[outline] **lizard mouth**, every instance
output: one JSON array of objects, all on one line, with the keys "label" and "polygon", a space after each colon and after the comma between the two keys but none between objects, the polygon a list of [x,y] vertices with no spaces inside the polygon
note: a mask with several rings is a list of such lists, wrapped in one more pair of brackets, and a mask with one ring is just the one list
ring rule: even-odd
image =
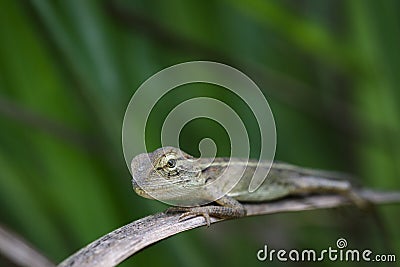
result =
[{"label": "lizard mouth", "polygon": [[135,191],[135,193],[142,197],[150,199],[153,199],[153,197],[152,197],[148,194],[133,180],[132,182],[134,191]]}]

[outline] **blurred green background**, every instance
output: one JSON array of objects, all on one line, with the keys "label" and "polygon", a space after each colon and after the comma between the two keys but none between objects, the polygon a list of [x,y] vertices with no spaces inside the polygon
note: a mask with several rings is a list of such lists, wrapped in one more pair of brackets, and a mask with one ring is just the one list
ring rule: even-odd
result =
[{"label": "blurred green background", "polygon": [[[131,187],[131,177],[123,157],[121,143],[121,128],[125,109],[136,88],[154,73],[174,64],[192,60],[211,60],[228,64],[242,71],[255,81],[268,99],[276,120],[278,141],[276,159],[304,166],[350,172],[358,176],[362,183],[371,187],[386,189],[400,189],[400,119],[399,104],[400,34],[399,1],[340,1],[336,0],[268,1],[261,0],[203,1],[99,1],[0,0],[0,223],[20,234],[55,262],[59,262],[80,248],[104,234],[131,221],[165,209],[166,205],[136,196]],[[272,249],[311,248],[321,250],[334,245],[339,237],[346,238],[350,248],[369,248],[375,253],[396,253],[400,252],[399,206],[392,205],[377,208],[386,227],[380,229],[369,214],[349,208],[254,217],[226,222],[180,234],[146,249],[125,262],[121,266],[260,266],[255,253],[266,244]],[[208,121],[199,121],[199,125],[185,128],[182,134],[182,146],[188,153],[199,154],[196,141],[205,136],[225,136],[221,128]],[[167,111],[170,104],[201,94],[227,101],[235,109],[235,101],[222,90],[193,90],[180,90],[163,102]],[[163,116],[154,115],[151,134],[146,137],[150,150],[158,147],[160,135],[155,129],[161,125]],[[236,107],[245,119],[253,119],[240,102]],[[217,154],[224,155],[227,144],[222,140]],[[9,266],[9,262],[0,256],[0,265]],[[326,261],[326,266],[339,264]],[[282,265],[273,261],[269,266]]]}]

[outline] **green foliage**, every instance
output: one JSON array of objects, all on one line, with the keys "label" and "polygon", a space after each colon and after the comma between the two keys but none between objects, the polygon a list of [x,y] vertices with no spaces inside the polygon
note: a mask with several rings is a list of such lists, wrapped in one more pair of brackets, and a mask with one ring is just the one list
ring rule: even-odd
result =
[{"label": "green foliage", "polygon": [[[22,235],[57,263],[96,238],[130,221],[163,209],[164,205],[136,196],[131,188],[130,177],[121,149],[121,129],[125,108],[137,87],[156,72],[168,66],[190,60],[210,60],[226,63],[241,70],[254,79],[268,99],[276,119],[278,142],[276,159],[300,165],[345,171],[358,175],[362,183],[368,186],[387,189],[400,189],[400,128],[399,91],[400,37],[399,2],[387,0],[381,1],[265,1],[261,0],[209,1],[96,1],[0,0],[0,222]],[[398,206],[381,209],[394,251],[382,251],[382,233],[369,217],[356,212],[342,216],[333,216],[334,212],[318,212],[251,218],[222,224],[181,234],[143,251],[122,265],[204,266],[217,265],[245,266],[261,264],[256,260],[256,251],[266,244],[273,247],[324,249],[335,244],[337,238],[344,236],[353,247],[367,247],[378,253],[396,253],[400,247],[400,232],[395,223],[399,219]],[[182,100],[201,95],[212,97],[225,101],[238,111],[254,135],[257,125],[247,107],[237,98],[211,86],[200,89],[196,87],[177,90],[166,97],[159,107],[160,113],[167,111]],[[197,141],[206,136],[215,136],[221,156],[230,148],[222,128],[205,120],[191,123],[182,132],[182,147],[192,154],[198,154]],[[146,140],[150,149],[158,147],[160,140],[159,130],[165,117],[154,112]],[[252,152],[256,156],[259,139],[254,137]]]}]

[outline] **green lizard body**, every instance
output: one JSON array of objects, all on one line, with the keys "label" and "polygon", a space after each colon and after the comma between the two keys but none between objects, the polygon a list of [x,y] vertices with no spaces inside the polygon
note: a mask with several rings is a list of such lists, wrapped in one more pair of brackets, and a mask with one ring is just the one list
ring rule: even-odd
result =
[{"label": "green lizard body", "polygon": [[[364,202],[356,194],[351,184],[342,173],[331,172],[308,169],[284,163],[272,163],[267,161],[221,158],[202,158],[196,159],[177,148],[171,147],[165,147],[146,154],[140,154],[133,159],[131,164],[133,179],[133,186],[136,193],[147,198],[153,198],[164,201],[175,200],[180,206],[169,209],[172,211],[182,211],[181,219],[199,215],[204,216],[209,224],[209,216],[227,218],[244,216],[246,212],[241,202],[266,202],[293,195],[316,194],[331,192],[346,195],[357,203]],[[253,192],[247,191],[256,167],[261,168],[261,172],[268,176],[259,188]],[[199,206],[214,201],[219,205]],[[193,207],[181,207],[183,206],[195,206]]]}]

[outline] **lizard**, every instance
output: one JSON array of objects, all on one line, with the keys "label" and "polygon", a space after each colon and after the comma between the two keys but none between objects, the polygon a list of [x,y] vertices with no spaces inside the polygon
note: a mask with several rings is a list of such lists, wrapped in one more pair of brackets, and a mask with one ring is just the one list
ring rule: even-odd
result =
[{"label": "lizard", "polygon": [[[236,218],[246,216],[246,211],[242,202],[267,202],[290,196],[298,196],[309,194],[334,193],[344,195],[357,205],[362,207],[366,205],[367,201],[357,194],[357,191],[346,175],[337,172],[316,170],[279,162],[248,160],[237,158],[195,158],[176,147],[162,147],[153,152],[140,154],[134,157],[131,162],[132,182],[134,191],[140,196],[151,199],[164,200],[176,200],[180,204],[170,208],[166,212],[182,212],[179,221],[196,216],[203,216],[208,226],[210,225],[210,216],[221,218]],[[250,193],[248,187],[256,166],[263,168],[268,175],[259,188]],[[222,183],[214,183],[223,173],[228,177],[237,175],[242,171],[243,175],[236,184]],[[198,205],[202,203],[207,204],[213,202],[218,205]],[[176,189],[182,188],[189,190],[180,192]],[[228,185],[231,188],[223,188]],[[228,189],[227,193],[223,194]]]}]

